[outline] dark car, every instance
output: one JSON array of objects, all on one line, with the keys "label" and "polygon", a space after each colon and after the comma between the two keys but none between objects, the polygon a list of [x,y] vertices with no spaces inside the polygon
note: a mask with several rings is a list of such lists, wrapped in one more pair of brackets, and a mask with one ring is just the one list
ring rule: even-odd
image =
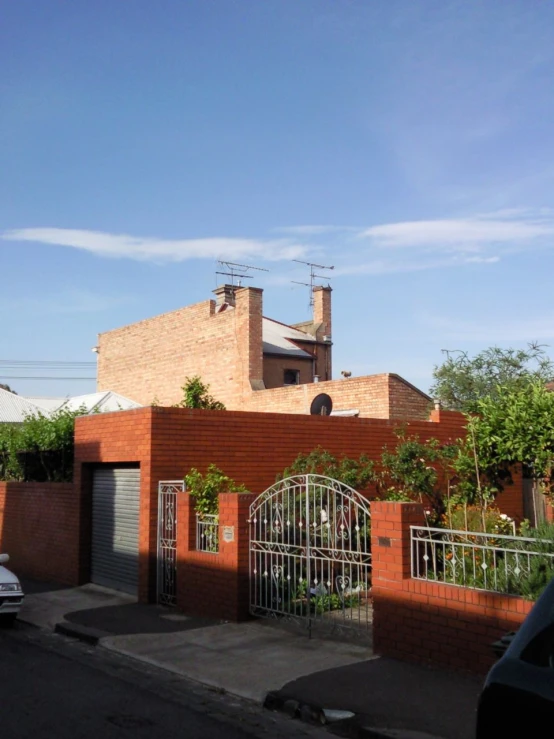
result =
[{"label": "dark car", "polygon": [[507,648],[500,660],[492,667],[488,675],[478,705],[476,738],[489,739],[516,737],[554,737],[554,579],[547,587],[517,632],[504,640]]}]

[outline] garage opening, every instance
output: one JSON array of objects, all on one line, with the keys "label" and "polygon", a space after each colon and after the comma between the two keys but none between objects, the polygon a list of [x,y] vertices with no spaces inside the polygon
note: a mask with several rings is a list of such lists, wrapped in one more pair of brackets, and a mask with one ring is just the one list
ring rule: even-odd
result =
[{"label": "garage opening", "polygon": [[139,510],[140,506],[140,469],[128,467],[98,467],[93,472],[92,507],[92,535],[91,582],[136,595],[138,591]]}]

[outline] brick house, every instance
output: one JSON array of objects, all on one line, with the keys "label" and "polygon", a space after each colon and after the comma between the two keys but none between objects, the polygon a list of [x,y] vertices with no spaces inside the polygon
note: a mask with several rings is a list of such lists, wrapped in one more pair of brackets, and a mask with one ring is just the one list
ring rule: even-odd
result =
[{"label": "brick house", "polygon": [[173,405],[182,399],[182,387],[187,376],[199,375],[210,387],[210,393],[230,410],[309,414],[315,397],[323,393],[331,397],[334,414],[381,418],[428,418],[430,398],[396,374],[387,374],[332,380],[332,339],[331,288],[318,286],[313,289],[313,316],[311,321],[288,325],[263,316],[263,291],[258,288],[240,288],[224,285],[214,290],[215,298],[100,334],[98,338],[98,361],[97,390],[110,389],[132,398],[143,404]]}]

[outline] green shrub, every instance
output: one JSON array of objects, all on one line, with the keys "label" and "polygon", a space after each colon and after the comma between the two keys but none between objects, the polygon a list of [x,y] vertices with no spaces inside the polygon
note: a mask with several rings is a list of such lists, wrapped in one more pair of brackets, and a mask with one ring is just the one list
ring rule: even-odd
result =
[{"label": "green shrub", "polygon": [[0,479],[4,481],[33,481],[40,482],[47,481],[54,482],[71,481],[73,473],[74,449],[74,423],[76,417],[85,414],[86,410],[82,408],[76,411],[61,410],[48,417],[41,413],[31,416],[27,416],[22,424],[0,424]]},{"label": "green shrub", "polygon": [[209,393],[209,385],[203,383],[200,376],[185,377],[185,385],[181,388],[183,392],[183,399],[175,407],[194,408],[212,410],[226,410],[224,404],[216,400]]},{"label": "green shrub", "polygon": [[357,459],[348,457],[344,455],[338,458],[328,451],[319,446],[306,454],[300,453],[289,467],[277,476],[277,481],[298,475],[315,474],[326,476],[337,480],[356,490],[363,490],[374,480],[374,465],[367,455],[362,455]]},{"label": "green shrub", "polygon": [[198,513],[209,515],[214,515],[219,513],[219,493],[224,492],[247,492],[245,485],[237,483],[232,479],[227,476],[214,464],[210,464],[205,474],[200,473],[198,469],[192,468],[188,474],[184,477],[188,493],[195,498],[195,508]]}]

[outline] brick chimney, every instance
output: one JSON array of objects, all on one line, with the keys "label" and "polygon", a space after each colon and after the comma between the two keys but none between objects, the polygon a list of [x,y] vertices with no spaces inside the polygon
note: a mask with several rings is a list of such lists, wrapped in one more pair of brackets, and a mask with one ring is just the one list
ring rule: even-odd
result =
[{"label": "brick chimney", "polygon": [[227,284],[217,287],[213,292],[216,297],[216,309],[218,309],[224,305],[235,306],[235,286]]},{"label": "brick chimney", "polygon": [[243,373],[243,392],[248,396],[252,390],[259,390],[264,388],[263,379],[263,319],[262,315],[263,295],[262,288],[236,288],[236,333]]},{"label": "brick chimney", "polygon": [[324,335],[331,341],[332,333],[331,302],[331,297],[332,287],[317,286],[313,288],[313,321],[317,331],[316,336],[319,341],[323,340]]}]

